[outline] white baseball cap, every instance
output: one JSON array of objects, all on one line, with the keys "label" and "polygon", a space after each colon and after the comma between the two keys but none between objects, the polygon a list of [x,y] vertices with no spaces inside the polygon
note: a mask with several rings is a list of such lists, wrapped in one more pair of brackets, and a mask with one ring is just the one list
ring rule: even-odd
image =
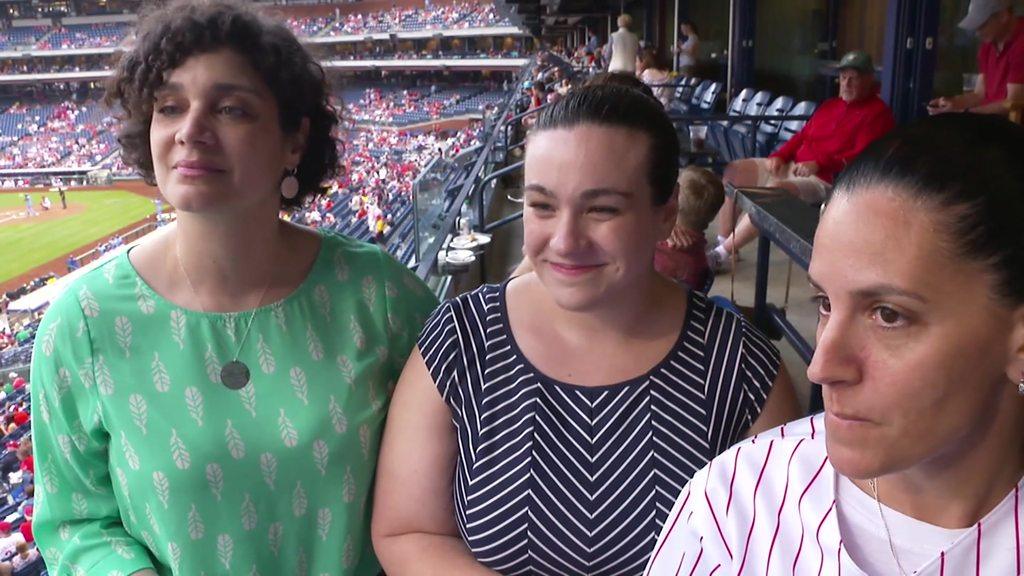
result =
[{"label": "white baseball cap", "polygon": [[1008,9],[1012,7],[1012,0],[972,0],[969,5],[966,17],[961,20],[957,27],[974,32],[987,22],[990,17],[1000,11]]}]

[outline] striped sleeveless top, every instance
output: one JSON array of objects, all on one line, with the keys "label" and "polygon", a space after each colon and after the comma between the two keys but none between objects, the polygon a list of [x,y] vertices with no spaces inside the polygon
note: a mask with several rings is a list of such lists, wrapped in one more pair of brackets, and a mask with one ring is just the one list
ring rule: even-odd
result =
[{"label": "striped sleeveless top", "polygon": [[699,293],[690,291],[686,316],[677,342],[667,356],[644,375],[614,385],[587,387],[559,382],[539,372],[521,352],[511,333],[505,302],[505,285],[486,285],[442,304],[429,320],[417,342],[436,386],[450,409],[458,437],[458,457],[453,479],[454,506],[461,535],[479,562],[503,574],[565,575],[569,574],[616,575],[641,574],[674,501],[693,474],[736,441],[759,415],[781,363],[777,349],[741,317],[714,305]]}]

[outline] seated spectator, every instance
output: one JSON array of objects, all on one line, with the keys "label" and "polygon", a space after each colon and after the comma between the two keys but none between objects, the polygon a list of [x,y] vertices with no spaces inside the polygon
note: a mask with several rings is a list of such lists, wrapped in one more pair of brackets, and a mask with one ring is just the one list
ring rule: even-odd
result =
[{"label": "seated spectator", "polygon": [[927,108],[930,114],[953,112],[968,112],[1006,115],[1009,111],[1011,102],[1024,100],[1024,18],[1015,16],[1012,0],[972,0],[969,6],[967,15],[959,24],[960,28],[973,32],[982,42],[977,54],[978,74],[973,91],[949,98],[941,97],[930,101]]},{"label": "seated spectator", "polygon": [[25,519],[19,527],[19,531],[26,542],[31,543],[35,543],[32,527],[32,523],[34,510],[34,506],[26,507],[25,514]]},{"label": "seated spectator", "polygon": [[24,517],[26,514],[25,510],[29,508],[34,506],[34,484],[30,484],[25,487],[25,499],[19,506],[19,514],[20,512]]},{"label": "seated spectator", "polygon": [[[527,141],[525,160],[524,246],[536,270],[499,285],[486,285],[440,306],[427,324],[397,386],[388,417],[377,473],[372,539],[384,569],[391,574],[414,573],[426,564],[439,574],[470,572],[639,575],[653,550],[653,534],[666,520],[670,493],[683,486],[698,466],[742,437],[797,413],[792,387],[774,346],[741,318],[656,273],[653,263],[655,244],[669,235],[676,220],[675,194],[679,149],[675,130],[660,104],[635,90],[619,86],[585,86],[544,111]],[[729,338],[709,338],[707,334],[731,334]]]},{"label": "seated spectator", "polygon": [[706,253],[705,231],[718,212],[724,200],[724,188],[720,180],[707,169],[691,166],[680,172],[678,183],[678,208],[674,230],[669,238],[658,243],[655,252],[655,269],[663,275],[692,289],[705,291],[710,276]]},{"label": "seated spectator", "polygon": [[20,409],[16,409],[12,415],[12,419],[15,425],[19,427],[28,422],[30,417],[28,413]]},{"label": "seated spectator", "polygon": [[34,460],[33,456],[32,443],[30,439],[27,438],[22,440],[17,450],[16,454],[19,461],[19,469],[29,477],[34,474]]},{"label": "seated spectator", "polygon": [[1020,228],[1024,215],[1019,186],[1024,179],[1024,128],[993,116],[962,114],[933,117],[898,130],[867,148],[839,177],[816,232],[809,274],[818,302],[817,346],[806,375],[823,386],[824,413],[788,424],[722,453],[692,478],[669,515],[648,568],[649,575],[752,573],[743,564],[771,574],[1002,575],[1021,574],[1020,494],[1024,486],[1024,241]]},{"label": "seated spectator", "polygon": [[20,532],[12,533],[13,528],[11,523],[6,521],[0,521],[0,558],[8,558],[14,555],[17,545],[26,541]]},{"label": "seated spectator", "polygon": [[[538,80],[532,82],[529,87],[530,93],[530,103],[527,110],[529,111],[537,109],[547,103],[548,89],[544,82]],[[522,117],[522,125],[527,128],[530,128],[537,122],[538,114],[535,113]]]},{"label": "seated spectator", "polygon": [[40,556],[38,551],[35,547],[30,548],[28,542],[19,542],[16,546],[16,554],[11,560],[11,565],[14,571],[19,570],[35,561]]},{"label": "seated spectator", "polygon": [[670,82],[669,70],[655,50],[649,48],[644,50],[637,60],[637,74],[641,81],[650,86],[657,99],[667,108],[673,96],[674,87],[666,85]]},{"label": "seated spectator", "polygon": [[[725,182],[735,187],[754,186],[779,188],[807,202],[818,203],[826,197],[837,174],[870,143],[891,130],[895,123],[891,110],[876,94],[874,67],[869,55],[861,51],[852,51],[843,56],[839,64],[839,96],[823,102],[800,132],[767,158],[751,158],[732,162],[726,167],[723,177]],[[733,198],[727,198],[719,215],[720,234],[718,246],[708,254],[712,269],[720,270],[727,264],[728,257],[756,238],[759,233],[746,214],[737,222],[737,207]]]}]

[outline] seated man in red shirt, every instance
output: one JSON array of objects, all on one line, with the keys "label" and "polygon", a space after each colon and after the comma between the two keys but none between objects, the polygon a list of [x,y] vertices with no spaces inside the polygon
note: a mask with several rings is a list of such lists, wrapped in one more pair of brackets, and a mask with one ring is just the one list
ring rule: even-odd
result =
[{"label": "seated man in red shirt", "polygon": [[976,81],[974,91],[951,97],[943,97],[930,101],[928,109],[930,114],[953,112],[968,112],[1006,115],[1010,110],[1010,102],[1024,100],[1024,18],[1014,16],[1012,0],[971,0],[967,16],[959,23],[959,27],[973,32],[982,41],[977,57],[979,74]]},{"label": "seated man in red shirt", "polygon": [[[877,96],[873,65],[869,55],[861,51],[851,51],[839,61],[839,96],[823,102],[801,131],[767,158],[751,158],[734,161],[726,166],[722,181],[735,187],[753,186],[781,188],[806,202],[821,202],[828,194],[835,176],[869,144],[893,128],[895,121],[887,104]],[[736,252],[757,237],[758,231],[745,214],[737,221],[738,214],[734,199],[727,197],[719,214],[719,245],[708,253],[709,264],[714,271],[722,269],[731,253]]]}]

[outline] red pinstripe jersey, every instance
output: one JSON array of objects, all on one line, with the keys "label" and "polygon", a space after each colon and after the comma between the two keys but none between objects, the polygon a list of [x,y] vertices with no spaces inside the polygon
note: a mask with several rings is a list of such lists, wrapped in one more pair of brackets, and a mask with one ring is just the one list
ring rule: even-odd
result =
[{"label": "red pinstripe jersey", "polygon": [[[866,573],[853,562],[843,544],[836,515],[835,486],[836,473],[827,458],[822,414],[791,423],[738,444],[722,454],[697,473],[681,493],[667,520],[645,573],[651,576],[845,575],[862,576]],[[917,576],[1009,576],[1022,574],[1021,543],[1021,482],[985,518],[923,566],[906,569]]]}]

